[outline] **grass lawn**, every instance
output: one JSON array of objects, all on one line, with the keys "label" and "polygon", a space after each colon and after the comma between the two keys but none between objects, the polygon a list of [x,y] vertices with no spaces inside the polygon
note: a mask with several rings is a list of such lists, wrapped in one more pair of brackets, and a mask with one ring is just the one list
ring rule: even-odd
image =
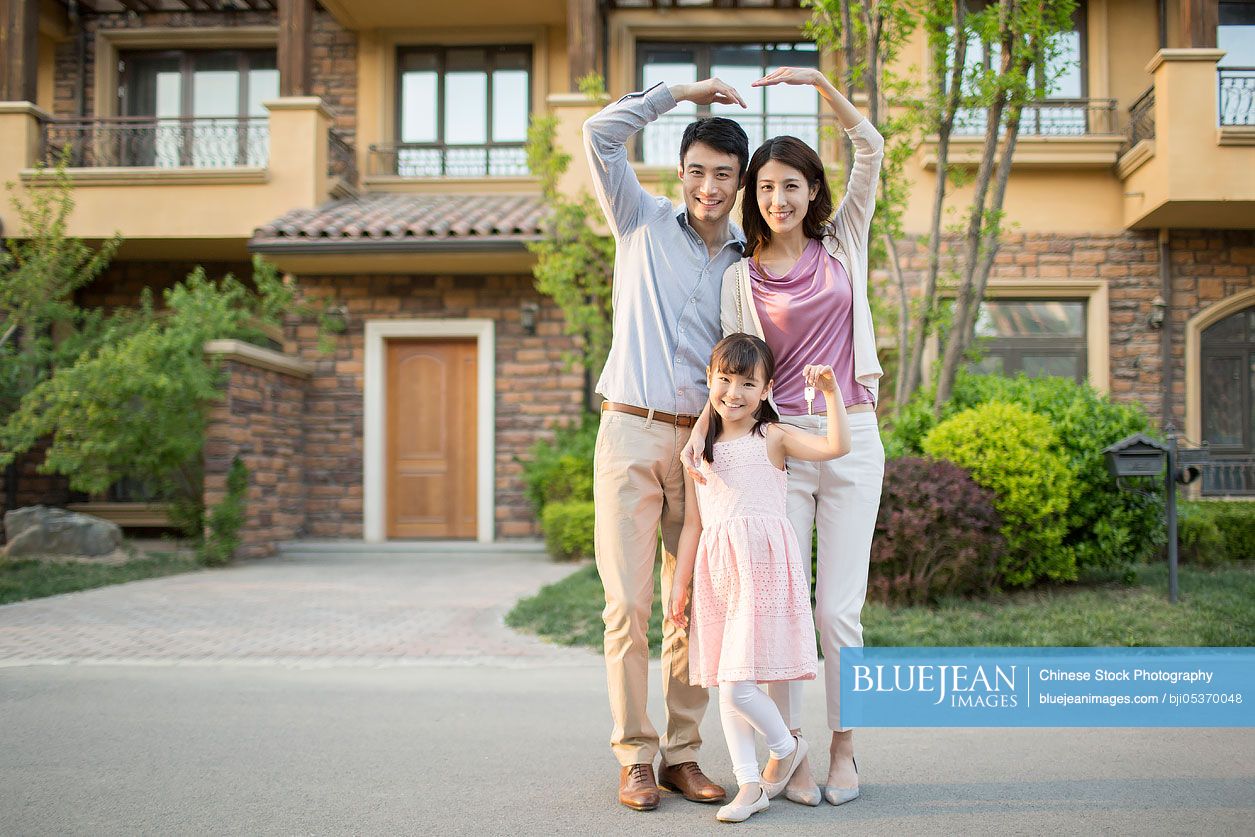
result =
[{"label": "grass lawn", "polygon": [[[1214,568],[1182,567],[1179,574],[1180,596],[1177,606],[1167,603],[1167,564],[1144,565],[1135,569],[1135,582],[1064,586],[1001,595],[981,601],[952,600],[933,607],[888,607],[870,602],[863,611],[864,639],[869,646],[1255,646],[1255,563],[1233,563]],[[595,567],[591,565],[519,602],[506,618],[507,625],[562,644],[601,649],[603,592]],[[660,644],[662,602],[657,590],[649,634],[650,648],[656,656]]]},{"label": "grass lawn", "polygon": [[9,560],[0,558],[0,604],[48,596],[137,580],[186,572],[202,568],[194,555],[154,552],[117,565],[96,565],[84,563],[48,563],[35,560]]}]

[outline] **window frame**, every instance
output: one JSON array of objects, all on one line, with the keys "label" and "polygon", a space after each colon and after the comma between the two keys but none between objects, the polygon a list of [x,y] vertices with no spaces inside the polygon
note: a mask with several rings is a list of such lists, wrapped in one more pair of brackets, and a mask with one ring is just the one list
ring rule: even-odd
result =
[{"label": "window frame", "polygon": [[[810,42],[795,35],[787,37],[749,36],[745,37],[721,38],[699,41],[685,40],[662,36],[643,37],[635,41],[633,59],[635,63],[633,79],[634,89],[643,90],[645,85],[646,56],[653,49],[681,49],[693,51],[695,71],[697,80],[712,77],[712,54],[714,49],[723,46],[757,46],[764,60],[772,46],[780,44],[805,44]],[[633,162],[644,164],[644,143],[646,131],[642,130],[633,137],[631,147]],[[764,138],[768,135],[766,130],[767,120],[774,114],[766,107],[765,99],[763,112],[742,116],[738,113],[732,116],[738,120],[757,118],[762,120]],[[822,146],[816,149],[825,160],[831,155],[827,147],[828,139],[820,129],[817,142]],[[692,119],[700,119],[712,116],[711,105],[697,105]],[[822,105],[817,102],[815,116],[817,126],[822,126],[829,118]],[[818,48],[814,52],[816,69],[823,69],[823,54]],[[764,68],[771,64],[765,60],[760,63]]]},{"label": "window frame", "polygon": [[[529,42],[487,43],[469,42],[448,44],[397,44],[394,52],[393,93],[392,146],[398,154],[402,148],[431,149],[439,151],[441,174],[431,176],[443,178],[465,176],[447,174],[447,154],[450,149],[483,149],[487,155],[483,174],[470,176],[492,177],[490,155],[494,149],[524,148],[527,140],[499,142],[494,139],[493,120],[494,86],[491,76],[496,68],[495,57],[503,53],[521,54],[525,60],[527,77],[526,114],[529,121],[534,113],[534,101],[536,78],[536,46]],[[483,49],[489,59],[483,68],[487,78],[486,95],[484,105],[488,141],[484,143],[449,145],[446,141],[445,97],[445,78],[447,71],[447,56],[450,51],[472,50]],[[437,58],[436,109],[436,141],[430,143],[406,142],[402,139],[404,124],[403,100],[405,67],[405,59],[408,54],[435,54]],[[430,175],[413,175],[408,177],[424,177]]]},{"label": "window frame", "polygon": [[[246,47],[228,48],[205,48],[127,49],[118,53],[119,71],[119,106],[123,116],[142,118],[160,118],[154,113],[132,113],[131,95],[137,76],[136,57],[143,59],[178,58],[180,77],[180,118],[193,118],[195,58],[208,55],[236,55],[236,67],[239,78],[238,96],[239,108],[235,116],[205,117],[226,119],[235,118],[243,119],[254,118],[247,111],[249,96],[249,71],[253,69],[273,69],[278,73],[277,52],[276,48],[256,47]],[[266,54],[274,58],[274,67],[255,68],[248,59]]]},{"label": "window frame", "polygon": [[[1072,379],[1078,383],[1085,383],[1090,380],[1089,359],[1090,299],[1081,297],[1023,296],[1008,297],[993,296],[982,299],[981,306],[990,303],[1029,303],[1033,302],[1072,303],[1081,305],[1082,333],[1077,336],[1018,336],[974,337],[974,346],[980,350],[982,359],[993,355],[1003,358],[1003,369],[998,374],[1008,377],[1013,377],[1023,371],[1023,359],[1025,355],[1033,355],[1051,357],[1076,357],[1079,361],[1077,373]],[[1010,366],[1007,360],[1014,360]]]}]

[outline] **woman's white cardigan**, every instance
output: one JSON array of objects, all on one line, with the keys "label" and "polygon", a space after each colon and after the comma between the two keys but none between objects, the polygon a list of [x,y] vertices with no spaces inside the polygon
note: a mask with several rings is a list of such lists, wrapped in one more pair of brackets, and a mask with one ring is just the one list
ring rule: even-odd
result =
[{"label": "woman's white cardigan", "polygon": [[[845,195],[825,231],[822,243],[829,254],[838,259],[853,285],[853,339],[855,380],[869,389],[874,399],[878,401],[878,384],[882,369],[877,357],[875,335],[868,295],[868,240],[870,224],[875,209],[877,185],[883,155],[884,139],[870,122],[865,119],[847,131],[854,148],[854,160]],[[721,324],[724,335],[739,332],[751,333],[762,338],[764,334],[752,293],[747,259],[742,259],[727,269],[723,277],[721,295]],[[747,193],[744,201],[756,200],[755,196]]]}]

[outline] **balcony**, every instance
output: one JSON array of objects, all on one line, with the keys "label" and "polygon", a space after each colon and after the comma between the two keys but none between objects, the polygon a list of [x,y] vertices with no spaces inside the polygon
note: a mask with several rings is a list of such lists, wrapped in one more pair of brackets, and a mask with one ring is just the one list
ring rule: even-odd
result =
[{"label": "balcony", "polygon": [[[1080,137],[1096,135],[1110,136],[1117,133],[1117,102],[1113,99],[1053,99],[1027,105],[1022,111],[1019,133],[1021,139],[1044,137]],[[962,110],[956,115],[953,136],[958,137],[984,136],[986,129],[986,112],[982,110]]]},{"label": "balcony", "polygon": [[[739,110],[713,114],[731,118],[743,127],[748,137],[751,152],[769,138],[782,135],[791,135],[799,138],[818,151],[825,160],[835,160],[838,124],[831,115],[774,113],[747,114]],[[685,128],[699,117],[695,114],[680,114],[670,113],[662,116],[641,131],[632,150],[634,161],[644,166],[674,168],[678,161],[680,145]]]},{"label": "balcony", "polygon": [[1130,228],[1255,228],[1255,69],[1216,67],[1224,52],[1213,49],[1164,49],[1147,66],[1154,85],[1130,107],[1127,140],[1116,170],[1124,183],[1124,224]]},{"label": "balcony", "polygon": [[[330,117],[318,98],[294,97],[267,101],[268,116],[241,118],[51,118],[27,103],[0,104],[0,146],[14,151],[0,160],[0,181],[18,181],[26,189],[47,187],[52,178],[45,169],[64,161],[76,193],[69,233],[87,239],[103,239],[120,232],[132,253],[163,257],[167,251],[191,258],[205,257],[189,242],[205,241],[204,252],[225,255],[213,242],[235,241],[240,257],[255,228],[295,207],[314,207],[333,197],[354,193],[356,185],[356,155],[345,139],[330,128]],[[11,220],[7,228],[18,233]]]},{"label": "balcony", "polygon": [[265,168],[268,162],[269,142],[269,120],[264,117],[234,118],[173,118],[117,117],[94,119],[50,119],[43,122],[40,160],[50,168],[63,160],[69,168],[133,167],[221,169],[256,167]]}]

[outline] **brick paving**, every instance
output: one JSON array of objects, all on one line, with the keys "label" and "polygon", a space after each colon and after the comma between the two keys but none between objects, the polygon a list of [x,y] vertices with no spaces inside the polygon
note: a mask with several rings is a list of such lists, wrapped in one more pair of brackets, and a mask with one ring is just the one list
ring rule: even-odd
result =
[{"label": "brick paving", "polygon": [[572,572],[573,565],[554,563],[541,553],[497,553],[489,551],[458,554],[336,554],[283,556],[221,569],[148,580],[0,606],[0,666],[79,664],[370,666],[454,665],[601,665],[600,657],[585,650],[556,647],[506,628],[502,618],[519,598]]}]

